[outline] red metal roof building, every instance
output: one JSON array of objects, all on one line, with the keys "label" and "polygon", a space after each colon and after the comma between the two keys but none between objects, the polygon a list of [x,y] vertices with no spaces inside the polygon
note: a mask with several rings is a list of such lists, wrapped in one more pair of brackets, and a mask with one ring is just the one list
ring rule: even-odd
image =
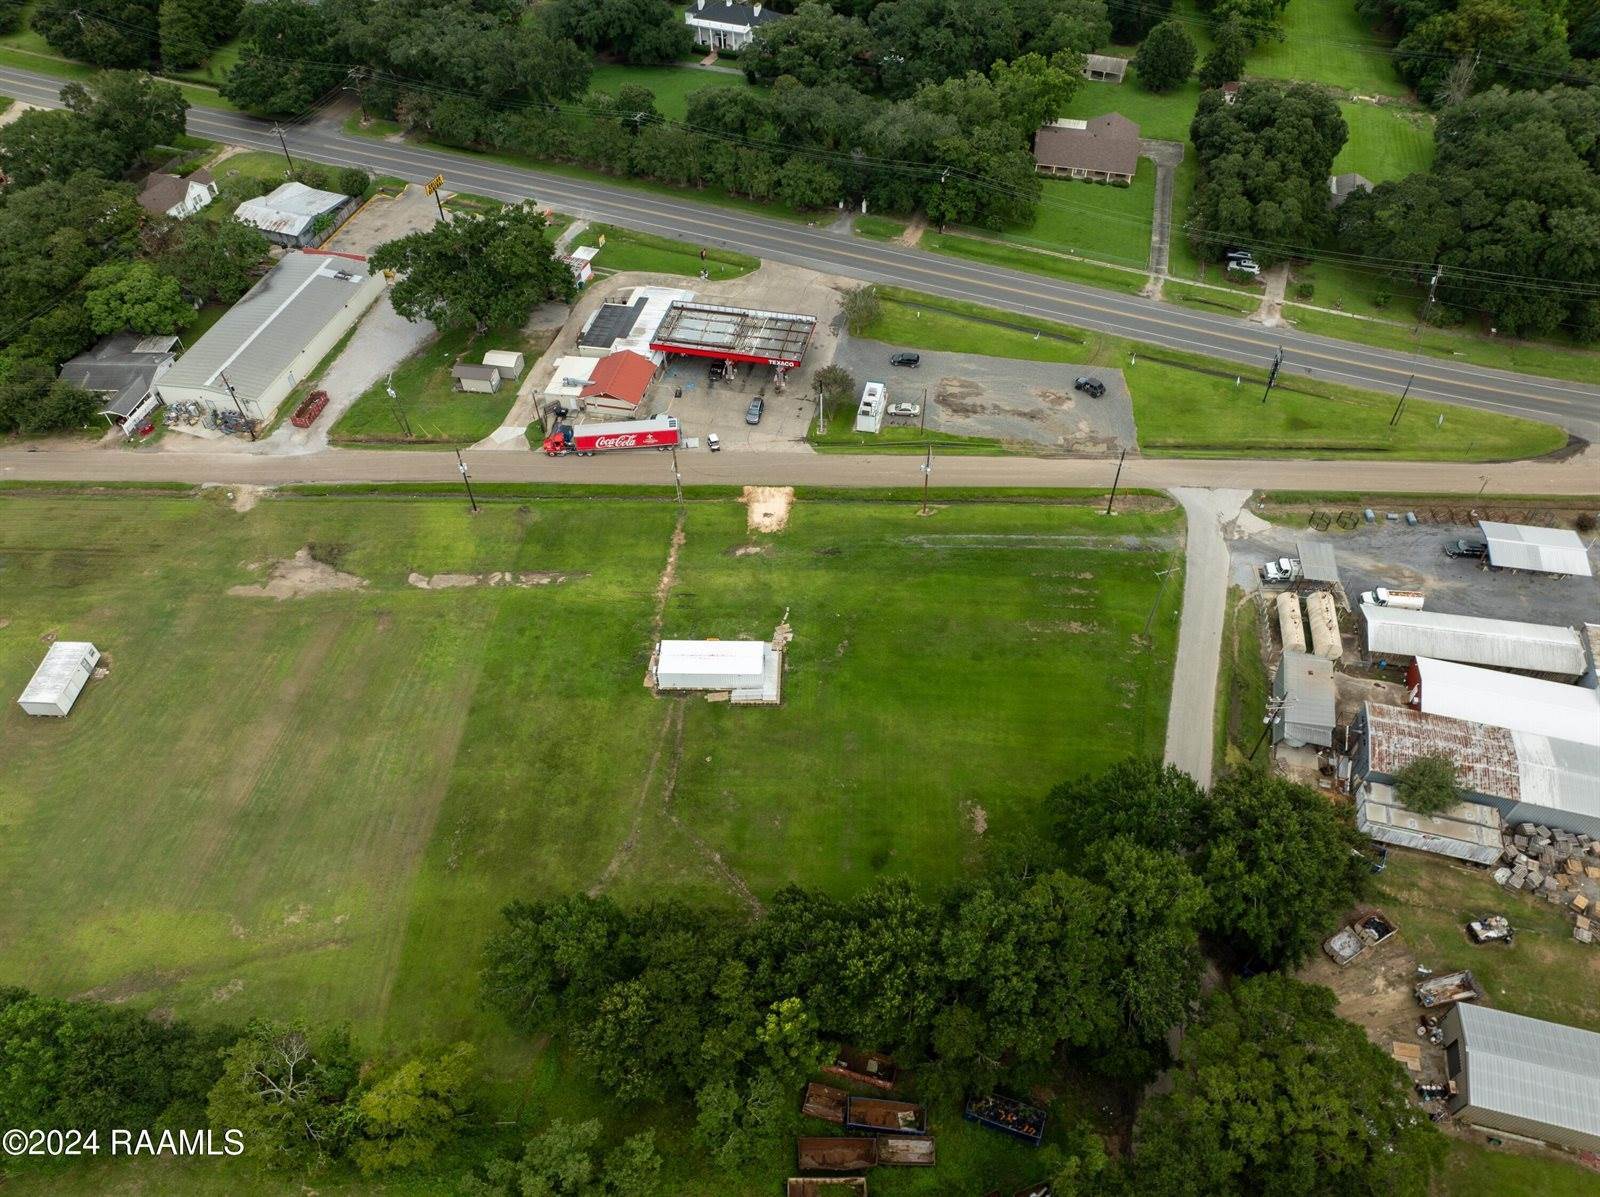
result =
[{"label": "red metal roof building", "polygon": [[678,301],[673,303],[650,341],[652,351],[790,368],[799,367],[816,325],[815,316],[734,308]]},{"label": "red metal roof building", "polygon": [[585,405],[594,407],[636,409],[644,399],[655,372],[655,366],[647,357],[625,350],[610,354],[600,360],[593,370],[589,380],[580,393],[580,398]]}]

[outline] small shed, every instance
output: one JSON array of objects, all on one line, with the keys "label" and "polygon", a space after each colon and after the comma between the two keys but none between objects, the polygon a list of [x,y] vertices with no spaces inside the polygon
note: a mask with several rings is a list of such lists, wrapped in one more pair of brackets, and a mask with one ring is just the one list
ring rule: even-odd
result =
[{"label": "small shed", "polygon": [[594,409],[632,415],[646,399],[655,376],[656,364],[648,357],[630,350],[621,350],[609,354],[598,361],[590,373],[589,380],[579,393],[584,409]]},{"label": "small shed", "polygon": [[91,642],[58,641],[52,644],[19,699],[19,704],[26,713],[39,716],[65,717],[71,710],[79,694],[93,673],[101,654]]},{"label": "small shed", "polygon": [[1123,82],[1130,61],[1125,58],[1099,54],[1086,54],[1082,74],[1086,80],[1119,83]]},{"label": "small shed", "polygon": [[756,641],[683,640],[662,640],[659,645],[656,669],[656,685],[659,690],[690,690],[713,691],[744,689],[761,686],[767,667],[767,658],[773,651],[768,643]]},{"label": "small shed", "polygon": [[1563,575],[1594,576],[1586,549],[1577,533],[1571,530],[1518,525],[1479,520],[1479,527],[1488,545],[1488,560],[1493,567]]},{"label": "small shed", "polygon": [[1372,840],[1490,866],[1501,857],[1503,821],[1498,808],[1468,800],[1435,815],[1420,815],[1404,806],[1394,785],[1381,782],[1368,782],[1360,787],[1355,797],[1357,829]]},{"label": "small shed", "polygon": [[496,366],[467,363],[457,363],[451,370],[455,390],[478,393],[493,393],[499,390],[501,383],[501,373]]},{"label": "small shed", "polygon": [[1447,1075],[1454,1089],[1447,1102],[1458,1121],[1491,1130],[1526,1137],[1578,1151],[1600,1152],[1600,1033],[1466,1003],[1457,1003],[1446,1015],[1443,1026]]},{"label": "small shed", "polygon": [[483,365],[497,368],[502,379],[518,379],[525,370],[525,358],[522,352],[507,350],[492,350],[485,353],[482,360]]},{"label": "small shed", "polygon": [[1285,652],[1274,677],[1273,694],[1280,707],[1272,726],[1273,741],[1286,743],[1292,747],[1316,746],[1331,747],[1335,722],[1335,690],[1332,662],[1324,657],[1298,652]]},{"label": "small shed", "polygon": [[1358,172],[1346,172],[1330,176],[1328,182],[1330,195],[1328,203],[1330,208],[1336,208],[1342,205],[1349,196],[1359,191],[1372,191],[1373,183]]},{"label": "small shed", "polygon": [[886,405],[886,389],[883,383],[874,381],[867,383],[863,389],[855,419],[854,430],[859,433],[877,434],[881,428]]}]

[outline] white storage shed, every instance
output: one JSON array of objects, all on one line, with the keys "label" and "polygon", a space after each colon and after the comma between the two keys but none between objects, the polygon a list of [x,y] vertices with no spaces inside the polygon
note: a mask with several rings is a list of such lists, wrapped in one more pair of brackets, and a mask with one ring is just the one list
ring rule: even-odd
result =
[{"label": "white storage shed", "polygon": [[854,430],[859,433],[878,433],[881,429],[886,403],[886,388],[881,382],[868,382],[864,387],[855,421]]},{"label": "white storage shed", "polygon": [[1488,557],[1491,565],[1499,568],[1588,577],[1594,575],[1586,549],[1577,533],[1571,530],[1518,525],[1489,521],[1479,521],[1479,527],[1488,545]]},{"label": "white storage shed", "polygon": [[756,641],[683,640],[662,640],[659,646],[656,671],[656,686],[662,690],[730,690],[760,687],[767,669],[767,658],[773,651],[768,643]]},{"label": "white storage shed", "polygon": [[483,355],[482,365],[497,368],[502,379],[515,379],[520,377],[525,368],[525,358],[523,353],[510,350],[490,350]]},{"label": "white storage shed", "polygon": [[92,675],[101,654],[91,642],[58,641],[53,643],[19,699],[19,704],[27,714],[42,716],[64,717],[69,713],[82,689]]}]

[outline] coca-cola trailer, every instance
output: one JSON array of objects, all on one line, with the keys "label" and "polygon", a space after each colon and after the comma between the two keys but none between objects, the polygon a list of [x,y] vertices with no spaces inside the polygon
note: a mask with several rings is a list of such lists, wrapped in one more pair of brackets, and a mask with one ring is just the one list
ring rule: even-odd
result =
[{"label": "coca-cola trailer", "polygon": [[670,416],[659,416],[648,419],[632,421],[586,424],[575,427],[560,424],[541,444],[546,455],[554,457],[572,453],[583,456],[620,449],[647,448],[668,450],[682,443],[678,420]]}]

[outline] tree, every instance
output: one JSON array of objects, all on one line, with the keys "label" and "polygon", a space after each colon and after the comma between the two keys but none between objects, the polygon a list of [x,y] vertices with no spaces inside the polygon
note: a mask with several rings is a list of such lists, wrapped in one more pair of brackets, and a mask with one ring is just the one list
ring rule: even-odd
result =
[{"label": "tree", "polygon": [[1237,24],[1252,47],[1265,40],[1283,37],[1282,22],[1288,0],[1201,0],[1202,9],[1207,12],[1218,29],[1230,24]]},{"label": "tree", "polygon": [[845,294],[840,307],[848,329],[854,335],[863,335],[881,316],[881,303],[875,287],[868,285],[855,288]]},{"label": "tree", "polygon": [[1049,7],[1052,13],[1044,32],[1029,48],[1044,54],[1053,54],[1060,51],[1085,54],[1095,51],[1112,40],[1112,25],[1105,0],[1058,0]]},{"label": "tree", "polygon": [[546,10],[552,32],[592,51],[604,51],[632,64],[670,63],[686,55],[692,48],[692,33],[684,21],[681,8],[665,0],[553,0]]},{"label": "tree", "polygon": [[15,120],[0,130],[0,172],[6,176],[13,188],[27,188],[48,180],[63,180],[83,172],[94,172],[106,178],[114,178],[122,172],[123,158],[120,148],[109,135],[66,111],[37,109],[24,112]]},{"label": "tree", "polygon": [[1248,1193],[1340,1197],[1353,1193],[1382,1193],[1397,1197],[1425,1197],[1447,1147],[1425,1112],[1410,1101],[1408,1079],[1385,1051],[1370,1043],[1360,1027],[1337,1016],[1332,991],[1269,973],[1216,993],[1209,999],[1203,1017],[1186,1035],[1172,1093],[1149,1100],[1139,1114],[1134,1174],[1137,1191],[1157,1197],[1203,1197]]},{"label": "tree", "polygon": [[1058,859],[1065,867],[1080,869],[1099,845],[1118,834],[1139,845],[1188,856],[1199,847],[1204,834],[1206,795],[1193,778],[1179,769],[1150,758],[1129,758],[1097,774],[1082,776],[1055,786],[1045,799],[1061,854]]},{"label": "tree", "polygon": [[1454,763],[1442,754],[1417,757],[1401,768],[1397,776],[1397,789],[1399,797],[1406,808],[1418,814],[1433,815],[1447,811],[1461,802],[1462,798]]},{"label": "tree", "polygon": [[781,76],[790,76],[807,85],[866,89],[873,81],[871,67],[871,36],[865,24],[856,18],[835,12],[817,0],[806,0],[790,19],[758,25],[752,43],[741,59],[748,80],[769,83]]},{"label": "tree", "polygon": [[1250,42],[1241,23],[1236,20],[1229,20],[1216,27],[1212,48],[1202,63],[1199,73],[1199,80],[1204,88],[1220,88],[1223,84],[1241,79],[1250,46]]},{"label": "tree", "polygon": [[1171,91],[1185,83],[1193,72],[1196,54],[1194,43],[1180,22],[1168,20],[1158,25],[1145,37],[1132,61],[1140,85],[1147,90],[1155,92]]},{"label": "tree", "polygon": [[211,1126],[241,1130],[249,1156],[284,1166],[315,1165],[343,1153],[356,1123],[347,1102],[357,1087],[359,1064],[345,1031],[325,1032],[315,1038],[305,1026],[255,1020],[224,1054],[222,1072],[209,1094],[208,1113]]},{"label": "tree", "polygon": [[478,1197],[647,1197],[656,1190],[661,1166],[652,1130],[635,1134],[601,1158],[599,1149],[603,1129],[597,1118],[574,1124],[558,1117],[538,1135],[526,1142],[520,1158],[495,1160],[486,1167],[486,1179],[468,1177],[462,1189]]},{"label": "tree", "polygon": [[1208,928],[1245,957],[1271,968],[1296,965],[1306,957],[1336,918],[1362,896],[1371,877],[1360,851],[1366,841],[1356,830],[1348,808],[1334,806],[1315,791],[1277,776],[1248,771],[1230,774],[1212,787],[1205,834],[1196,857],[1196,870],[1208,889]]},{"label": "tree", "polygon": [[469,1088],[475,1074],[476,1052],[470,1044],[460,1043],[437,1056],[411,1059],[364,1091],[355,1103],[360,1135],[352,1146],[352,1155],[363,1174],[369,1175],[426,1162],[453,1136],[471,1105]]},{"label": "tree", "polygon": [[21,26],[21,20],[25,7],[25,0],[0,0],[0,36],[15,32]]},{"label": "tree", "polygon": [[232,303],[243,295],[254,282],[269,253],[269,244],[259,231],[238,221],[187,220],[170,224],[153,249],[151,259],[159,270],[177,281],[187,299],[198,304],[213,302]]},{"label": "tree", "polygon": [[1445,9],[1414,10],[1421,19],[1404,21],[1407,30],[1396,46],[1395,66],[1426,103],[1437,103],[1447,95],[1456,63],[1466,60],[1472,68],[1457,85],[1460,92],[1485,90],[1497,84],[1516,89],[1547,87],[1559,81],[1571,62],[1565,24],[1556,5],[1508,0],[1463,0]]},{"label": "tree", "polygon": [[333,44],[336,32],[328,7],[294,0],[264,0],[250,4],[241,22],[241,53],[221,87],[223,97],[251,112],[264,115],[292,115],[302,112],[347,77],[347,68],[340,63]]},{"label": "tree", "polygon": [[779,170],[775,184],[775,193],[780,200],[791,207],[799,209],[815,209],[832,206],[840,197],[842,182],[837,173],[814,158],[797,153],[791,156]]},{"label": "tree", "polygon": [[162,0],[159,11],[159,52],[163,70],[178,71],[192,68],[204,60],[210,48],[206,23],[194,0]]},{"label": "tree", "polygon": [[84,304],[94,331],[100,334],[127,331],[147,335],[176,333],[194,317],[194,307],[184,300],[179,282],[144,261],[120,261],[95,268],[85,278]]},{"label": "tree", "polygon": [[374,269],[399,271],[403,276],[390,291],[394,309],[409,320],[428,319],[443,328],[471,327],[477,331],[520,324],[535,304],[551,299],[571,300],[576,288],[570,268],[555,257],[542,214],[531,202],[507,206],[486,215],[456,218],[380,246],[371,259]]},{"label": "tree", "polygon": [[174,144],[184,132],[188,104],[175,84],[155,80],[143,73],[128,71],[110,71],[97,75],[87,83],[69,83],[62,89],[61,96],[67,108],[88,125],[110,137],[119,150],[123,166],[131,165],[154,146]]},{"label": "tree", "polygon": [[1114,41],[1123,45],[1141,42],[1155,26],[1163,21],[1172,8],[1172,0],[1108,0],[1107,7],[1112,27]]},{"label": "tree", "polygon": [[104,0],[88,10],[74,0],[40,0],[32,18],[33,28],[42,35],[50,46],[63,56],[98,67],[117,68],[143,68],[155,63],[158,43],[158,0]]}]

